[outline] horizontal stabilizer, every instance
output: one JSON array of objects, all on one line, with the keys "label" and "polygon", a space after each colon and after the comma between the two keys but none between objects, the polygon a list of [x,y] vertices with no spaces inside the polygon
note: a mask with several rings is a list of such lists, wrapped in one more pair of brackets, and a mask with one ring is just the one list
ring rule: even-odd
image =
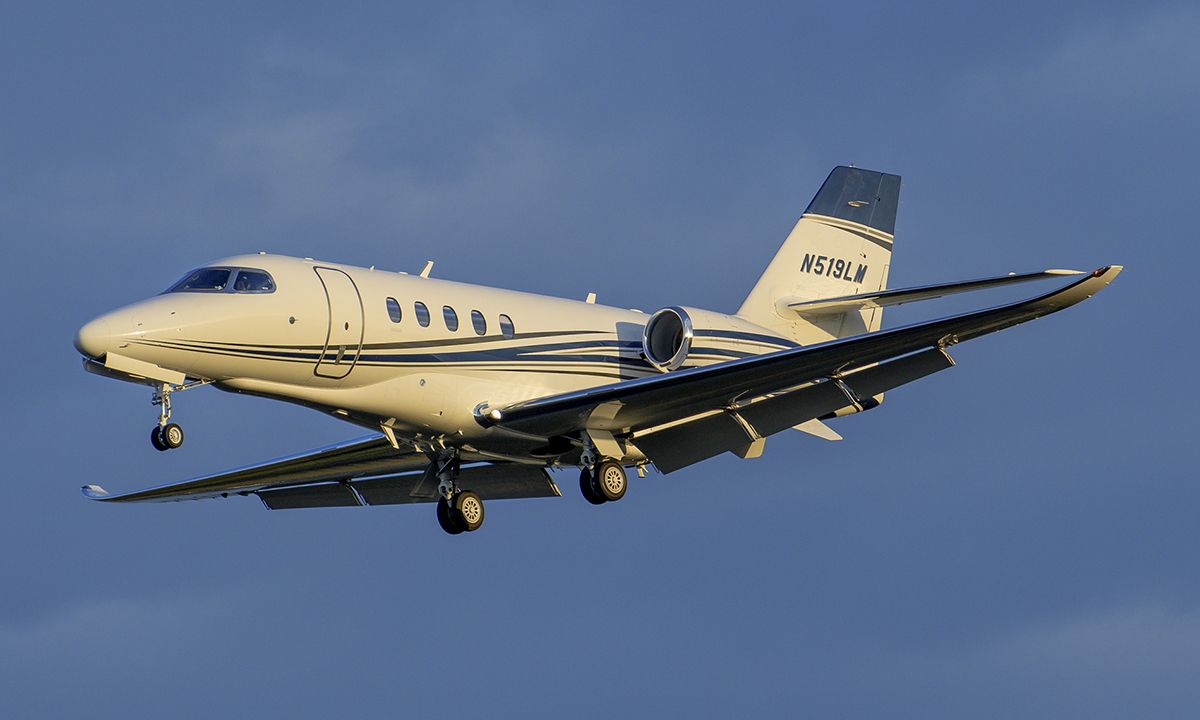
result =
[{"label": "horizontal stabilizer", "polygon": [[886,290],[846,296],[808,300],[793,298],[783,298],[776,303],[782,315],[788,311],[807,316],[839,315],[850,311],[867,310],[899,305],[911,302],[933,299],[959,293],[995,288],[1014,284],[1057,277],[1084,274],[1076,270],[1048,269],[1043,271],[1019,274],[1011,274],[989,278],[900,289]]}]

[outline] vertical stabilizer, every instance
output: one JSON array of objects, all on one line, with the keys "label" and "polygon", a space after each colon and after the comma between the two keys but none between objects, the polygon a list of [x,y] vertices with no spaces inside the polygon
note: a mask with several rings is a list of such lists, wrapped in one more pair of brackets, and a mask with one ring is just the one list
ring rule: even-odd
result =
[{"label": "vertical stabilizer", "polygon": [[900,176],[840,165],[833,170],[739,309],[737,315],[806,344],[878,330],[882,320],[882,309],[858,310],[809,321],[776,305],[781,299],[812,300],[881,290],[886,287],[900,190]]}]

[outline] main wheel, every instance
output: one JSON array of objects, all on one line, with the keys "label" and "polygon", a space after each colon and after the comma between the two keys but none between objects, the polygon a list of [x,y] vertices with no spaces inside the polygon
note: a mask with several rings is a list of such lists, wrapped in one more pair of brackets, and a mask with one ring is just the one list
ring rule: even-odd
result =
[{"label": "main wheel", "polygon": [[456,495],[453,501],[453,514],[458,522],[466,531],[471,532],[480,528],[484,521],[485,514],[483,501],[478,495],[470,491],[462,491]]},{"label": "main wheel", "polygon": [[580,487],[581,493],[586,500],[593,505],[599,505],[607,501],[596,489],[593,483],[593,476],[591,471],[587,468],[582,468],[580,475]]},{"label": "main wheel", "polygon": [[449,534],[454,535],[462,533],[465,528],[461,527],[452,515],[448,501],[444,498],[439,498],[437,502],[437,516],[438,522],[442,529]]},{"label": "main wheel", "polygon": [[154,448],[159,451],[165,451],[169,448],[163,443],[161,433],[162,429],[158,426],[156,426],[151,430],[150,440]]},{"label": "main wheel", "polygon": [[169,423],[162,428],[161,435],[161,440],[167,449],[175,449],[181,446],[184,440],[184,434],[180,425],[173,423]]},{"label": "main wheel", "polygon": [[617,461],[607,460],[598,464],[595,469],[595,488],[606,501],[617,501],[623,497],[627,488],[627,477],[623,467]]}]

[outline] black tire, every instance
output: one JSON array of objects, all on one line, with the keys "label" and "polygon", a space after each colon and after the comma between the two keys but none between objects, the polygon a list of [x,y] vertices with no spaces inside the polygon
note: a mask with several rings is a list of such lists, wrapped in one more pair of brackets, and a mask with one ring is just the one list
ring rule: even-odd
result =
[{"label": "black tire", "polygon": [[456,535],[464,532],[464,528],[459,526],[457,522],[452,515],[449,504],[445,498],[439,498],[437,502],[437,515],[438,523],[445,532],[451,535]]},{"label": "black tire", "polygon": [[617,461],[607,460],[595,466],[595,491],[607,501],[612,502],[619,500],[624,496],[627,489],[627,476],[623,467]]},{"label": "black tire", "polygon": [[169,423],[162,428],[160,441],[165,445],[167,449],[175,449],[181,446],[184,440],[184,434],[180,425],[173,423]]},{"label": "black tire", "polygon": [[580,475],[580,489],[583,496],[588,502],[594,505],[600,505],[606,502],[605,498],[597,492],[592,482],[592,473],[586,468],[582,468]]},{"label": "black tire", "polygon": [[484,502],[476,493],[469,491],[462,491],[454,497],[452,514],[458,524],[468,532],[473,532],[481,527],[485,518]]},{"label": "black tire", "polygon": [[162,441],[161,428],[155,425],[151,432],[150,438],[152,446],[159,451],[165,451],[169,449]]}]

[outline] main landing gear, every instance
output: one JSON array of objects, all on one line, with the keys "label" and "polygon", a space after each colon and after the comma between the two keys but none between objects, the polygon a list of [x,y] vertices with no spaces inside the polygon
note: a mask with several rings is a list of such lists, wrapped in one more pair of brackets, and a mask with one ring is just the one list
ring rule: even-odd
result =
[{"label": "main landing gear", "polygon": [[169,422],[171,415],[171,407],[170,398],[173,388],[167,384],[162,384],[155,392],[152,403],[160,407],[159,423],[152,429],[150,438],[152,446],[159,451],[164,451],[180,447],[184,440],[184,433],[180,425]]},{"label": "main landing gear", "polygon": [[485,513],[483,499],[472,491],[460,489],[457,485],[457,479],[459,472],[459,460],[456,452],[448,451],[439,456],[435,461],[439,495],[436,512],[438,523],[445,532],[452,535],[478,530],[484,522]]},{"label": "main landing gear", "polygon": [[582,495],[591,504],[598,505],[619,500],[624,496],[627,489],[627,476],[621,464],[614,460],[607,459],[589,466],[585,464],[580,473],[580,487]]}]

